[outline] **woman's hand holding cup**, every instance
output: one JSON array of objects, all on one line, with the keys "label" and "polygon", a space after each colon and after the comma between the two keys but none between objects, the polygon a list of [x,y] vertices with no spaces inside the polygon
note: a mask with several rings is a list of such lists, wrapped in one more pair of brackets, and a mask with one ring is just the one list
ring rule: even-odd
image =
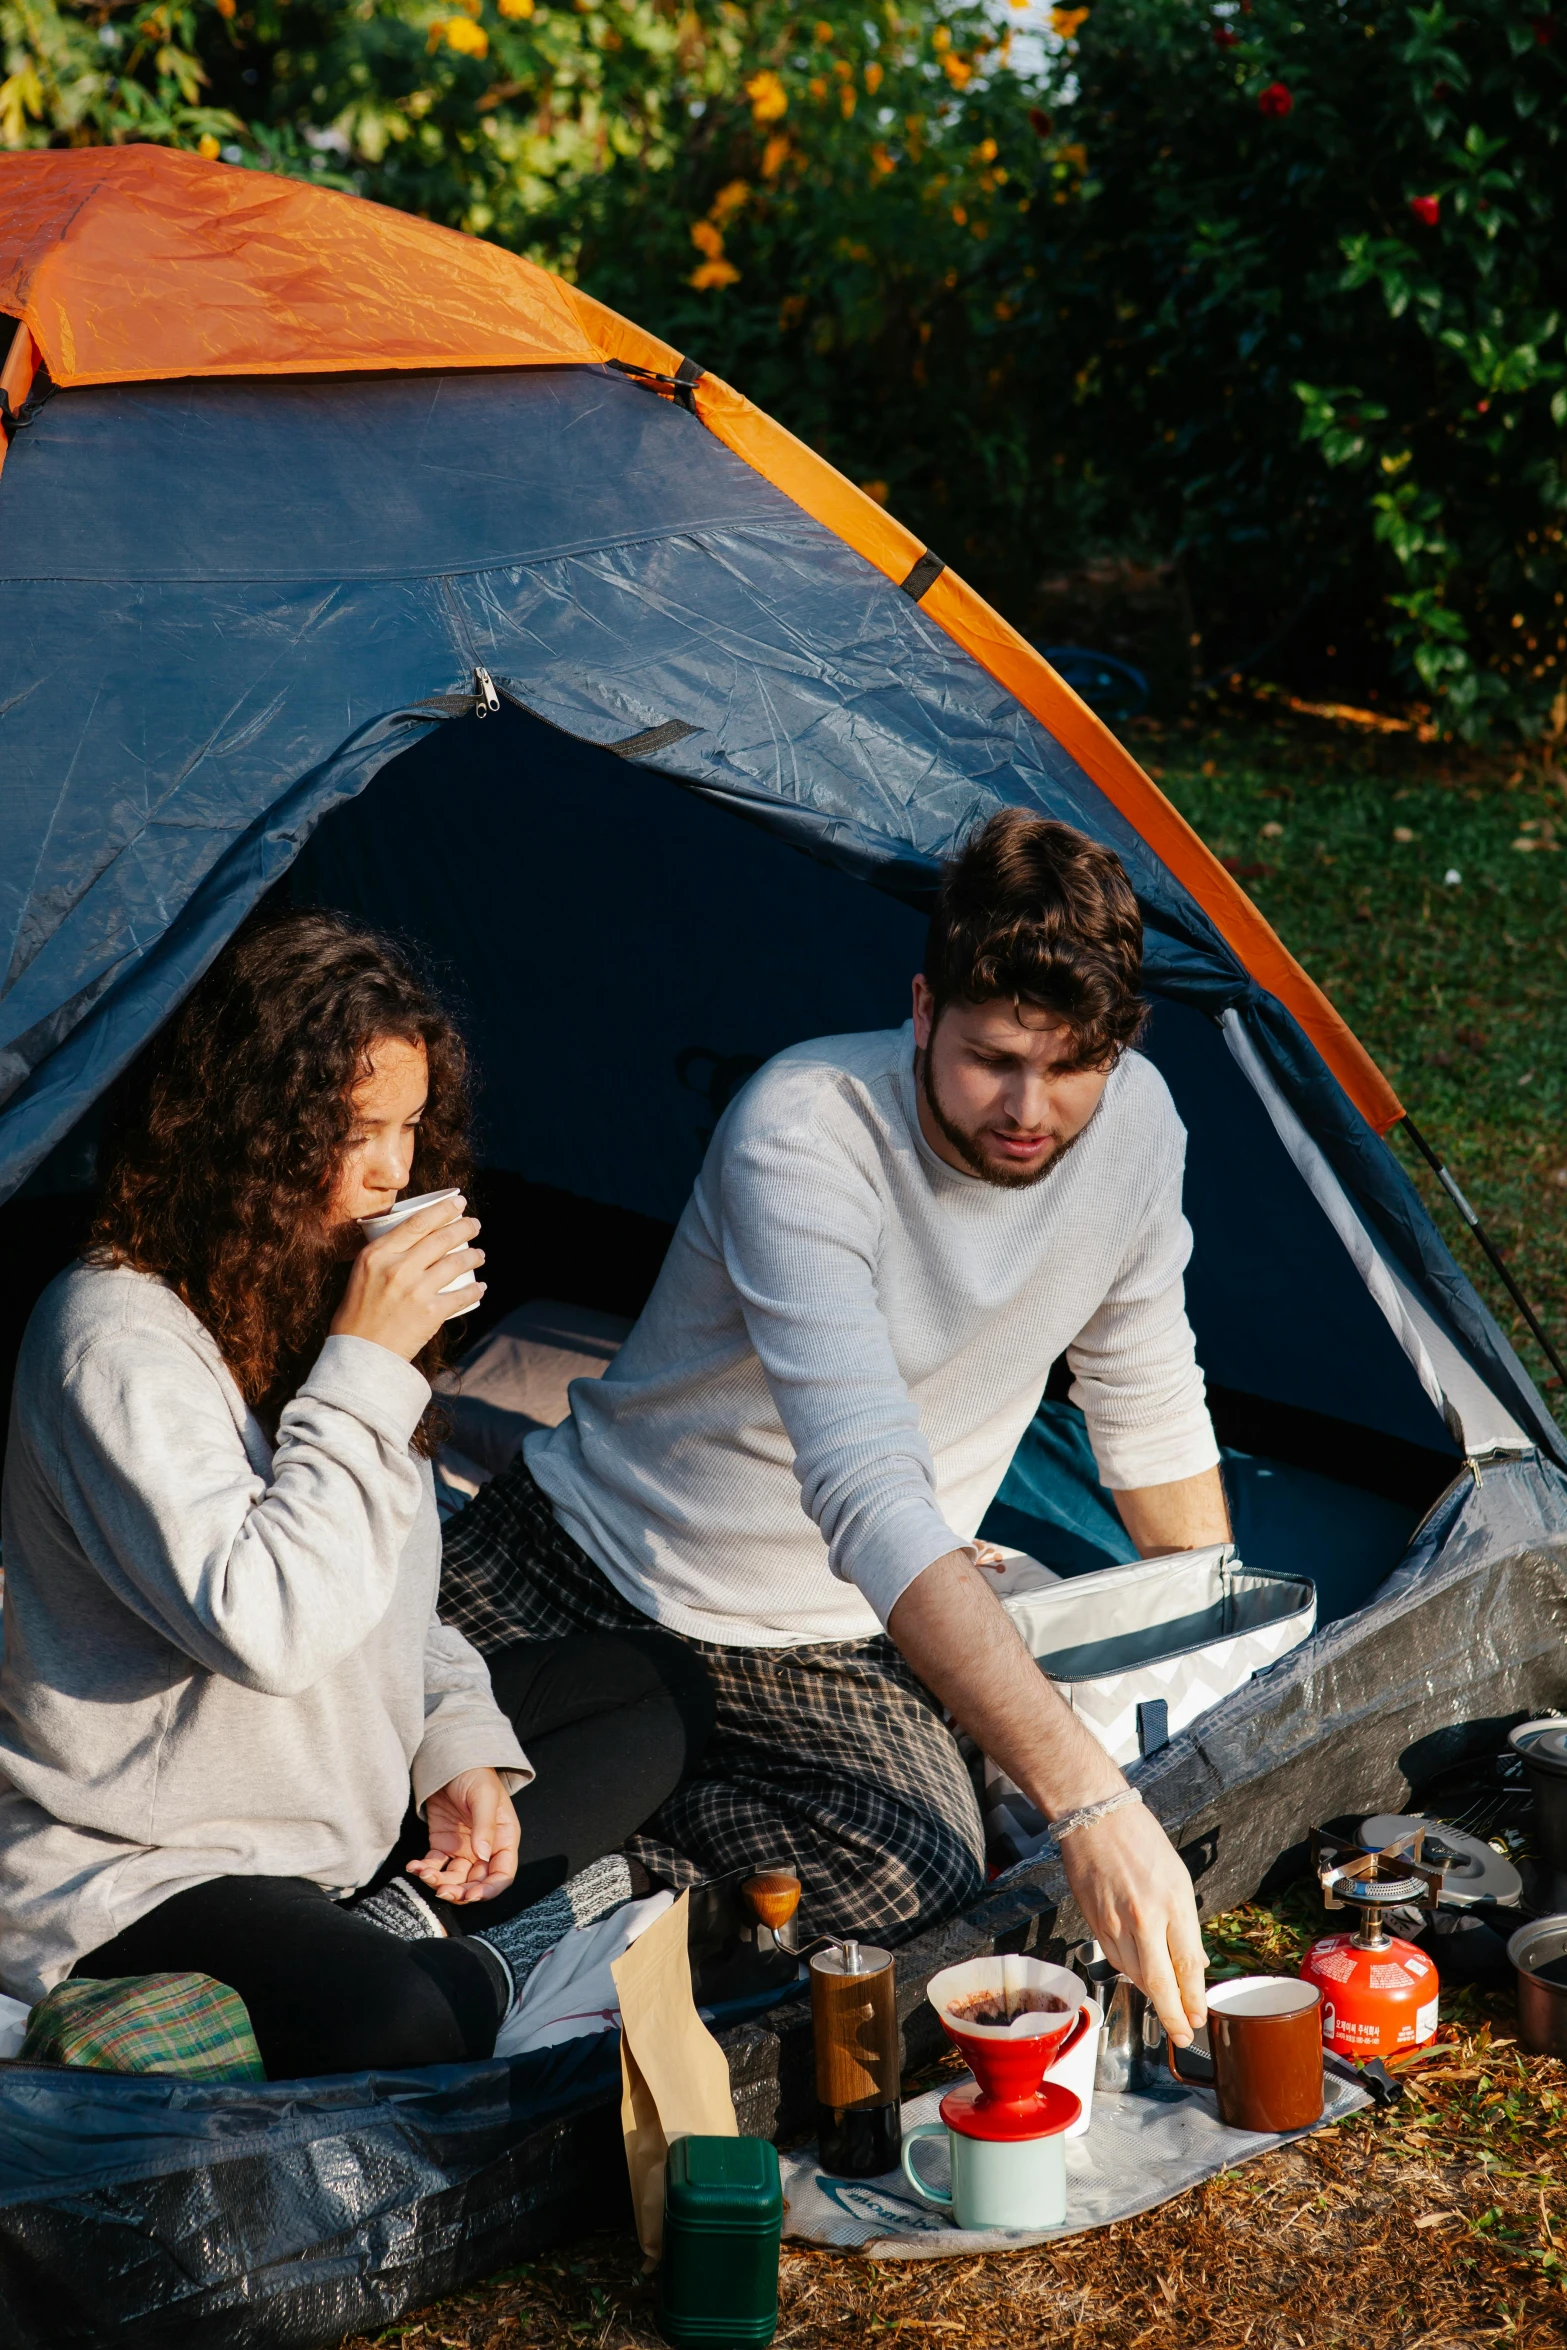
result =
[{"label": "woman's hand holding cup", "polygon": [[372,1233],[354,1261],[341,1303],[330,1327],[333,1334],[365,1338],[412,1362],[448,1318],[473,1310],[486,1285],[464,1278],[485,1262],[484,1252],[470,1245],[481,1228],[478,1220],[464,1215],[465,1198],[454,1192],[408,1214],[377,1235],[372,1228],[385,1218],[365,1219]]}]

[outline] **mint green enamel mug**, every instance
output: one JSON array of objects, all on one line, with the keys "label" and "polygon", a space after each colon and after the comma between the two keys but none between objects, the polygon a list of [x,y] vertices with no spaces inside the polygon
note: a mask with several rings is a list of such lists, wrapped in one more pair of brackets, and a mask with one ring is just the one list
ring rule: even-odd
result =
[{"label": "mint green enamel mug", "polygon": [[[1036,2231],[1062,2225],[1066,2213],[1065,2132],[1079,2116],[1082,2103],[1072,2091],[1048,2082],[1021,2108],[986,2098],[975,2083],[968,2083],[944,2096],[940,2109],[941,2119],[905,2130],[901,2165],[912,2189],[925,2203],[950,2210],[958,2229]],[[946,2136],[951,2156],[952,2187],[950,2192],[929,2185],[917,2172],[914,2150],[923,2139]]]}]

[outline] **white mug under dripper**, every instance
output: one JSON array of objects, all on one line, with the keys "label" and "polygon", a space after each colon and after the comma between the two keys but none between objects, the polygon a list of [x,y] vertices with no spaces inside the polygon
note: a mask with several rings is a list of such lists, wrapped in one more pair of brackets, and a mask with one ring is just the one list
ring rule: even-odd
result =
[{"label": "white mug under dripper", "polygon": [[[457,1187],[399,1200],[393,1207],[376,1215],[358,1219],[366,1241],[379,1239],[418,1212],[443,1202],[455,1200],[461,1196]],[[475,1310],[481,1302],[475,1269],[469,1268],[452,1281],[444,1285],[437,1294],[444,1296],[472,1287],[477,1292],[471,1299],[454,1307],[446,1318],[450,1320]],[[454,1253],[465,1244],[460,1242],[449,1253]]]}]

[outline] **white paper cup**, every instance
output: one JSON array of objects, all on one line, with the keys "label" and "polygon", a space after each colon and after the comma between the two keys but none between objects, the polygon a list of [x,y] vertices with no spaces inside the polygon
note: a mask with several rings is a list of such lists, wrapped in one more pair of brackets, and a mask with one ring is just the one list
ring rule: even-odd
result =
[{"label": "white paper cup", "polygon": [[[379,1239],[415,1214],[437,1204],[458,1199],[462,1194],[454,1187],[398,1201],[390,1210],[358,1220],[367,1241]],[[448,1295],[471,1287],[477,1290],[477,1275],[470,1267],[439,1291],[438,1295]],[[482,1299],[477,1295],[457,1307],[446,1318],[451,1319],[476,1309]]]}]

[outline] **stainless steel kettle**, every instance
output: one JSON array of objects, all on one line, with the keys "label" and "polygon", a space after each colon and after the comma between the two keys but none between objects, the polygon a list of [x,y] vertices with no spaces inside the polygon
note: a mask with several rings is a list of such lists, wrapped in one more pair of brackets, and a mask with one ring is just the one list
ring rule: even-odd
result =
[{"label": "stainless steel kettle", "polygon": [[1165,2078],[1165,2032],[1156,2012],[1144,1993],[1104,1957],[1097,1941],[1074,1952],[1070,1964],[1099,2003],[1104,2017],[1097,2050],[1094,2085],[1096,2094],[1115,2095],[1144,2089]]}]

